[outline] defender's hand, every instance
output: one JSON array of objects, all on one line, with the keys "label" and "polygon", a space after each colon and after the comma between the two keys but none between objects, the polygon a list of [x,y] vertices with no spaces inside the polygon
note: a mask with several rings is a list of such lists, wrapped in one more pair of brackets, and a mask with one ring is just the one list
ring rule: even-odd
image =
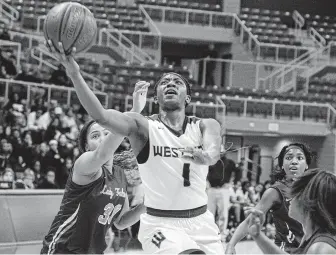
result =
[{"label": "defender's hand", "polygon": [[135,84],[135,88],[133,94],[133,104],[132,111],[139,113],[143,110],[146,104],[146,103],[148,88],[150,85],[150,83],[144,81],[140,81]]}]

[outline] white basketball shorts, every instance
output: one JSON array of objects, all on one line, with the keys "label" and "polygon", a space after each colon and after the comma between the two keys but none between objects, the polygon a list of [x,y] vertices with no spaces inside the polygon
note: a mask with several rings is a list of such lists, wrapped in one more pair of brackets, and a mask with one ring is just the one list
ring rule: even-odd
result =
[{"label": "white basketball shorts", "polygon": [[140,218],[140,227],[138,237],[143,249],[146,253],[157,254],[178,254],[186,250],[193,249],[199,249],[203,251],[207,254],[224,254],[224,249],[221,240],[219,230],[216,224],[215,224],[213,215],[208,210],[205,213],[196,217],[188,218],[172,218],[158,217],[147,214],[142,214]]}]

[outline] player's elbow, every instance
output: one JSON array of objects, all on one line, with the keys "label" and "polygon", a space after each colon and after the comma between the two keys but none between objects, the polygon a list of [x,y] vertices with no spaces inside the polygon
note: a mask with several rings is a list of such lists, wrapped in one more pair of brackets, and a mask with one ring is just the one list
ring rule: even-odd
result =
[{"label": "player's elbow", "polygon": [[91,116],[94,121],[98,124],[102,126],[106,125],[108,121],[107,118],[107,112],[104,108],[102,111],[99,111],[99,114],[96,114]]},{"label": "player's elbow", "polygon": [[112,110],[106,110],[104,109],[100,115],[92,118],[99,124],[99,125],[109,130],[114,133],[124,136],[129,136],[131,132],[130,124],[127,118],[121,113],[117,113],[116,111]]},{"label": "player's elbow", "polygon": [[217,154],[217,152],[213,152],[209,158],[208,159],[208,165],[215,165],[220,159],[220,155],[219,151]]}]

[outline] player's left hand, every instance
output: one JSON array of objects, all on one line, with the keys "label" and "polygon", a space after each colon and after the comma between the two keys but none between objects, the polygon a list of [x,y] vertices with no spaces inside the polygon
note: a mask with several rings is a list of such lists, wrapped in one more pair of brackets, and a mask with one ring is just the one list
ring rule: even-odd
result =
[{"label": "player's left hand", "polygon": [[135,88],[133,94],[133,104],[132,111],[139,113],[143,110],[146,104],[148,88],[150,85],[151,84],[145,81],[140,81],[135,84]]},{"label": "player's left hand", "polygon": [[189,147],[186,148],[178,150],[182,153],[182,156],[180,157],[189,162],[200,165],[206,165],[206,157],[203,150],[201,149]]},{"label": "player's left hand", "polygon": [[248,215],[248,231],[249,233],[253,238],[258,237],[261,232],[265,219],[265,215],[262,211],[252,208],[244,212],[246,213],[244,214]]}]

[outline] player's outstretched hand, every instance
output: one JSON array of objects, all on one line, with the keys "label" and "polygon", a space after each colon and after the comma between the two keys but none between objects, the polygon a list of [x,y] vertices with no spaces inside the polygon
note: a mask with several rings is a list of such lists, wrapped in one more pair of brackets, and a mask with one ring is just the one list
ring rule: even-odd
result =
[{"label": "player's outstretched hand", "polygon": [[57,51],[53,45],[52,41],[50,40],[49,39],[46,43],[46,45],[55,58],[63,65],[66,70],[67,74],[70,76],[79,72],[80,69],[79,66],[76,61],[75,61],[73,56],[74,56],[76,52],[76,48],[75,47],[73,48],[72,49],[70,54],[66,55],[65,52],[62,42],[60,42],[58,43],[58,47],[60,50],[60,52]]},{"label": "player's outstretched hand", "polygon": [[265,220],[265,216],[263,212],[259,210],[252,208],[244,212],[246,213],[244,214],[248,215],[248,231],[250,235],[254,238],[258,236],[261,232],[263,225],[263,224]]},{"label": "player's outstretched hand", "polygon": [[180,157],[189,162],[200,165],[206,165],[206,157],[203,150],[201,149],[189,147],[178,150],[182,153],[182,156]]},{"label": "player's outstretched hand", "polygon": [[141,112],[144,108],[146,104],[148,88],[150,85],[151,84],[145,81],[140,81],[135,84],[135,88],[133,94],[133,111],[136,112],[141,113]]}]

